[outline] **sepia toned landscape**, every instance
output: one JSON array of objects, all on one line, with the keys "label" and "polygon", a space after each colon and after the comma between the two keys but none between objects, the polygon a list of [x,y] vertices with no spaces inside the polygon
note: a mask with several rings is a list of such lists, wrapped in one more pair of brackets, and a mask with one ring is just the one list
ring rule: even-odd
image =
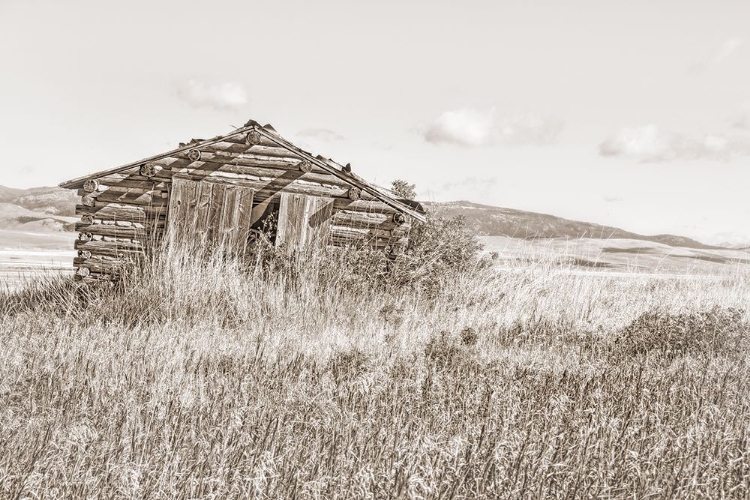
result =
[{"label": "sepia toned landscape", "polygon": [[131,0],[127,2],[0,0],[0,500],[73,499],[552,500],[750,499],[750,1],[499,0],[354,2],[341,0]]},{"label": "sepia toned landscape", "polygon": [[0,371],[0,496],[199,498],[354,498],[745,497],[750,493],[747,432],[750,413],[747,299],[750,289],[745,250],[676,247],[633,239],[528,239],[475,235],[475,228],[433,206],[430,221],[395,267],[379,254],[359,251],[326,252],[292,260],[261,244],[250,259],[201,258],[187,248],[170,247],[140,263],[115,287],[78,284],[72,280],[70,233],[45,226],[46,233],[20,228],[3,231],[5,278],[0,304],[2,357]]}]

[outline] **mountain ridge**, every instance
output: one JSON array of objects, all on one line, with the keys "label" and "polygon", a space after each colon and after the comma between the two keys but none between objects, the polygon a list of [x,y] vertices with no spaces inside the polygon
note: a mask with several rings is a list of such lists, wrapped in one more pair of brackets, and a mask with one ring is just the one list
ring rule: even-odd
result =
[{"label": "mountain ridge", "polygon": [[553,215],[481,204],[464,200],[452,202],[427,202],[422,204],[429,210],[448,216],[463,216],[469,226],[482,236],[504,236],[528,240],[554,238],[578,239],[582,238],[603,239],[630,239],[660,243],[675,247],[681,247],[699,249],[724,249],[725,247],[706,244],[691,238],[670,234],[644,235],[615,227],[565,218]]},{"label": "mountain ridge", "polygon": [[[479,236],[504,236],[527,240],[557,238],[577,239],[584,238],[601,239],[620,238],[654,242],[676,247],[699,249],[726,249],[727,247],[706,244],[691,238],[671,234],[645,235],[615,227],[570,219],[548,214],[482,204],[463,200],[448,202],[423,202],[428,211],[450,216],[462,215]],[[57,187],[12,188],[0,185],[0,204],[10,204],[35,212],[38,218],[51,217],[63,222],[64,218],[74,216],[79,197],[75,191]],[[11,212],[6,205],[6,216]]]},{"label": "mountain ridge", "polygon": [[0,203],[6,203],[16,205],[29,210],[55,216],[75,216],[75,206],[78,202],[79,198],[76,192],[68,189],[46,186],[23,189],[6,187],[0,184]]}]

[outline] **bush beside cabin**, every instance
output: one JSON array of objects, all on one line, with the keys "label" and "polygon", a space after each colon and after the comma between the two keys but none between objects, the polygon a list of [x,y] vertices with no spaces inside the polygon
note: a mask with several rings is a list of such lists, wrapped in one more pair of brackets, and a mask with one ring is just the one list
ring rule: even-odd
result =
[{"label": "bush beside cabin", "polygon": [[425,221],[425,211],[419,203],[403,199],[356,176],[349,165],[344,166],[321,156],[314,156],[281,137],[270,125],[261,126],[252,120],[227,135],[182,144],[176,149],[135,162],[61,183],[61,187],[77,190],[82,199],[75,212],[82,218],[75,228],[80,234],[75,246],[79,256],[74,259],[77,279],[111,279],[131,258],[154,247],[167,234],[176,240],[203,245],[237,255],[245,252],[248,242],[257,231],[268,230],[275,245],[291,253],[315,246],[345,246],[381,250],[390,256],[399,255],[407,246],[412,220]]}]

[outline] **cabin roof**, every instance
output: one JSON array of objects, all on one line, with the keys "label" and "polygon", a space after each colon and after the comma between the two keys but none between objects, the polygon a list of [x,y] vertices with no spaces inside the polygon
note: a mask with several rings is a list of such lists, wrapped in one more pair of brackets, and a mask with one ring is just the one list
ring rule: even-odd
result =
[{"label": "cabin roof", "polygon": [[116,167],[69,180],[61,183],[60,187],[71,189],[81,189],[87,180],[121,172],[148,162],[160,160],[194,149],[200,150],[204,147],[220,142],[227,138],[245,134],[254,131],[279,146],[310,162],[328,173],[357,188],[367,193],[398,211],[424,222],[426,219],[424,210],[420,204],[409,200],[402,200],[394,196],[391,192],[366,181],[350,171],[345,170],[343,166],[330,159],[314,155],[301,149],[278,134],[270,124],[262,126],[254,120],[250,120],[242,127],[238,128],[227,134],[204,140],[192,141],[175,149]]}]

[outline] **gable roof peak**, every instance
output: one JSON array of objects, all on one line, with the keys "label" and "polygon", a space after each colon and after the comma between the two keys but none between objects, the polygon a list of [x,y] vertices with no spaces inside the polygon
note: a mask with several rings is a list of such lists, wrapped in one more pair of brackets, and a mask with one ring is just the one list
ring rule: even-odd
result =
[{"label": "gable roof peak", "polygon": [[218,136],[207,140],[193,139],[188,143],[180,143],[179,148],[110,169],[97,172],[61,183],[60,187],[71,189],[81,188],[87,180],[121,172],[128,169],[147,163],[167,158],[185,152],[195,152],[200,159],[200,149],[222,141],[227,138],[242,134],[253,133],[264,137],[276,145],[317,166],[326,172],[365,192],[399,212],[407,214],[420,221],[426,221],[424,213],[401,201],[394,196],[385,193],[373,185],[353,173],[349,164],[347,168],[335,162],[320,155],[314,156],[308,152],[301,149],[279,135],[273,127],[269,124],[262,126],[255,120],[250,119],[243,127],[238,128],[223,136]]}]

